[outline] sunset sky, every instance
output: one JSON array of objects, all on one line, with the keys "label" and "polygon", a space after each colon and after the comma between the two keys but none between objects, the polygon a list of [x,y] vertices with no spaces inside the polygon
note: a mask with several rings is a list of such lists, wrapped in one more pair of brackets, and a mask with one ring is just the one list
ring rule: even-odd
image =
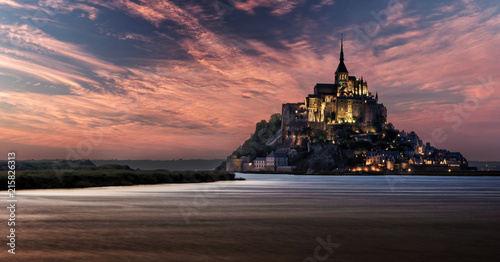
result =
[{"label": "sunset sky", "polygon": [[316,83],[332,83],[339,58],[340,34],[344,34],[346,65],[351,75],[363,76],[371,93],[379,92],[380,101],[388,108],[388,120],[397,128],[417,132],[421,138],[437,147],[460,152],[470,160],[500,160],[500,9],[498,0],[422,1],[263,0],[229,1],[224,0],[172,1],[119,0],[37,1],[0,0],[0,147],[5,159],[8,151],[16,151],[19,159],[79,158],[102,159],[121,159],[224,158],[251,135],[257,122],[281,111],[282,103],[303,101]]}]

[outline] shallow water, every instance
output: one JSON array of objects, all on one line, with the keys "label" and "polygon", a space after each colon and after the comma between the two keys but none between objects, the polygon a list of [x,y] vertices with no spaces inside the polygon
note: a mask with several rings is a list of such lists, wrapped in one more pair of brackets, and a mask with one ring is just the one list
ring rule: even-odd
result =
[{"label": "shallow water", "polygon": [[[320,261],[388,261],[496,261],[500,255],[500,177],[405,177],[385,176],[367,177],[303,176],[238,174],[248,180],[197,184],[177,184],[77,189],[19,191],[16,228],[17,238],[16,255],[9,255],[4,241],[0,255],[1,261]],[[321,247],[317,239],[330,240],[330,253]],[[1,230],[7,235],[6,223],[2,222]],[[1,220],[7,221],[6,212],[2,212]]]}]

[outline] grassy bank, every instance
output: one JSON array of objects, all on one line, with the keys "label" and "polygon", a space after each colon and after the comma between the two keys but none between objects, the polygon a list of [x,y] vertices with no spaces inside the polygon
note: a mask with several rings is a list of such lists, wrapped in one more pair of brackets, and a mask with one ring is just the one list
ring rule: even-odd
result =
[{"label": "grassy bank", "polygon": [[[235,180],[235,175],[228,172],[204,171],[176,171],[154,170],[133,170],[110,168],[110,169],[88,168],[90,169],[36,170],[17,170],[15,180],[16,190],[29,189],[71,188],[95,187],[110,186],[124,186],[145,184],[184,183],[214,182],[218,181]],[[8,179],[6,170],[0,173],[0,190],[7,190]]]}]

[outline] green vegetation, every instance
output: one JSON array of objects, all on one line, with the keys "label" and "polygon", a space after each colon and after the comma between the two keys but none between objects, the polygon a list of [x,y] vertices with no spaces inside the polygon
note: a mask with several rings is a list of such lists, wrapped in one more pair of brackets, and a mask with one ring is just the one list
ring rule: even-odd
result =
[{"label": "green vegetation", "polygon": [[325,130],[321,130],[320,129],[312,131],[312,134],[310,138],[313,143],[326,143],[328,140],[328,134]]},{"label": "green vegetation", "polygon": [[[131,170],[121,167],[122,168],[94,169],[80,169],[56,170],[52,169],[48,170],[20,170],[16,171],[16,177],[15,181],[17,190],[28,189],[70,188],[96,187],[107,186],[125,186],[143,184],[182,183],[214,182],[216,181],[235,180],[235,175],[228,172],[206,171],[177,171],[155,170],[141,171],[143,170]],[[0,173],[0,190],[7,190],[7,171]]]},{"label": "green vegetation", "polygon": [[265,157],[269,153],[275,149],[275,146],[266,144],[272,141],[276,138],[276,134],[280,131],[282,118],[281,114],[273,114],[270,118],[269,122],[263,120],[256,124],[255,132],[251,135],[249,139],[244,142],[234,153],[239,157],[244,156],[249,156],[251,160],[257,157]]},{"label": "green vegetation", "polygon": [[[234,174],[228,172],[206,171],[193,171],[141,170],[134,170],[127,165],[111,164],[96,166],[89,160],[65,160],[61,161],[46,161],[36,162],[16,161],[15,185],[17,190],[28,189],[71,188],[110,186],[122,186],[142,184],[184,183],[211,182],[225,180],[235,180]],[[0,173],[0,190],[7,190],[8,180],[8,169],[7,162],[0,162],[0,170],[5,171]]]}]

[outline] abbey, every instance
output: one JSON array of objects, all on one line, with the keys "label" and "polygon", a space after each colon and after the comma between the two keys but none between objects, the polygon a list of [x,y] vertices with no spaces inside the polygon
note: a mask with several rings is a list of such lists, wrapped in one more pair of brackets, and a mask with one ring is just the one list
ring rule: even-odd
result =
[{"label": "abbey", "polygon": [[350,75],[344,62],[343,40],[340,44],[340,61],[334,76],[334,83],[319,83],[314,86],[314,93],[307,96],[303,103],[288,103],[282,105],[282,114],[273,114],[268,122],[264,120],[258,123],[253,134],[220,166],[220,170],[233,171],[274,171],[287,172],[298,171],[311,173],[324,172],[445,172],[476,170],[468,166],[468,160],[459,153],[436,148],[422,141],[415,132],[398,131],[391,123],[387,123],[387,109],[378,100],[378,94],[373,95],[368,89],[368,84],[364,80]]},{"label": "abbey", "polygon": [[314,86],[314,94],[311,94],[306,97],[304,103],[288,103],[282,105],[282,134],[285,147],[293,147],[300,146],[304,138],[307,138],[307,132],[313,130],[324,130],[329,136],[333,135],[335,126],[345,124],[358,125],[361,130],[365,132],[373,131],[378,126],[386,124],[387,118],[387,111],[383,104],[378,103],[378,93],[374,96],[369,92],[367,82],[354,76],[350,76],[344,61],[343,41],[341,41],[340,61],[335,74],[334,83],[319,83]]}]

